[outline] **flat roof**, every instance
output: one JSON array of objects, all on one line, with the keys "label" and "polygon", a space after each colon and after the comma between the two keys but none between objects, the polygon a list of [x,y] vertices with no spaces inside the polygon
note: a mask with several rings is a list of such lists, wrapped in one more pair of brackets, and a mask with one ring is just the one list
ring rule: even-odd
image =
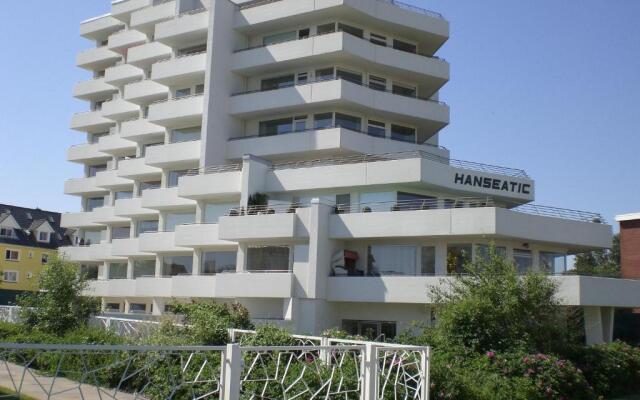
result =
[{"label": "flat roof", "polygon": [[616,221],[619,222],[635,220],[640,220],[640,212],[636,213],[634,213],[618,215],[616,217]]}]

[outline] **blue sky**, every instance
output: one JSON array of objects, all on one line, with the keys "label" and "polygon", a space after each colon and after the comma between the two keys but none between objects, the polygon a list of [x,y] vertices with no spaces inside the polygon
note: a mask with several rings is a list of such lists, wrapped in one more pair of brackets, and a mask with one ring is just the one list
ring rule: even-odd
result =
[{"label": "blue sky", "polygon": [[[610,222],[617,213],[640,211],[640,23],[640,0],[408,0],[413,4],[442,12],[451,24],[451,39],[438,54],[451,62],[451,81],[442,92],[442,99],[450,104],[452,124],[442,132],[441,140],[455,158],[525,169],[536,180],[537,204],[601,212]],[[22,0],[5,4],[2,13],[7,16],[0,25],[0,47],[4,52],[0,66],[0,82],[5,92],[0,98],[0,146],[2,150],[0,202],[63,211],[79,211],[79,200],[63,194],[64,179],[81,176],[81,168],[66,161],[66,148],[84,140],[83,134],[68,130],[70,118],[74,112],[87,110],[86,104],[71,97],[73,84],[90,76],[74,66],[76,54],[92,44],[78,35],[79,21],[109,11],[110,0],[68,0],[58,1]]]}]

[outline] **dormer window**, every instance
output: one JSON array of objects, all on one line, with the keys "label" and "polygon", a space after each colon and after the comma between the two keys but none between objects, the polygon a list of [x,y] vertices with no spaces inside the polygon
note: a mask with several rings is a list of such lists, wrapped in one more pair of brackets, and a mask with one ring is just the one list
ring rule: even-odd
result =
[{"label": "dormer window", "polygon": [[0,237],[14,238],[13,230],[12,228],[0,228]]},{"label": "dormer window", "polygon": [[48,243],[50,240],[50,233],[46,232],[39,232],[38,235],[38,241]]}]

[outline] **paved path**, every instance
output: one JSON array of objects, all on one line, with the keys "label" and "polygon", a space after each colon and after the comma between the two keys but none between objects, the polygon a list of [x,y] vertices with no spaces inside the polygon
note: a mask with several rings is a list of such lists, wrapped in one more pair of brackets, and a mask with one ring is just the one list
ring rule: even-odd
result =
[{"label": "paved path", "polygon": [[[105,400],[109,399],[126,400],[142,400],[145,398],[124,393],[114,394],[114,391],[85,384],[80,385],[76,382],[62,378],[55,378],[45,377],[36,373],[32,370],[25,371],[25,367],[10,363],[0,363],[0,386],[11,390],[15,390],[14,385],[19,387],[22,381],[22,387],[21,394],[40,400]],[[24,381],[22,377],[24,373]]]}]

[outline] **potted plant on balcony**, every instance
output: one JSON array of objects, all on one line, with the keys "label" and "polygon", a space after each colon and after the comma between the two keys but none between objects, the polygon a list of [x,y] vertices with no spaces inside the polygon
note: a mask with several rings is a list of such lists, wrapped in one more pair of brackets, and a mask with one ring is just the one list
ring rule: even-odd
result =
[{"label": "potted plant on balcony", "polygon": [[260,210],[265,208],[268,204],[268,195],[261,193],[256,193],[249,196],[247,208],[247,215],[256,215]]}]

